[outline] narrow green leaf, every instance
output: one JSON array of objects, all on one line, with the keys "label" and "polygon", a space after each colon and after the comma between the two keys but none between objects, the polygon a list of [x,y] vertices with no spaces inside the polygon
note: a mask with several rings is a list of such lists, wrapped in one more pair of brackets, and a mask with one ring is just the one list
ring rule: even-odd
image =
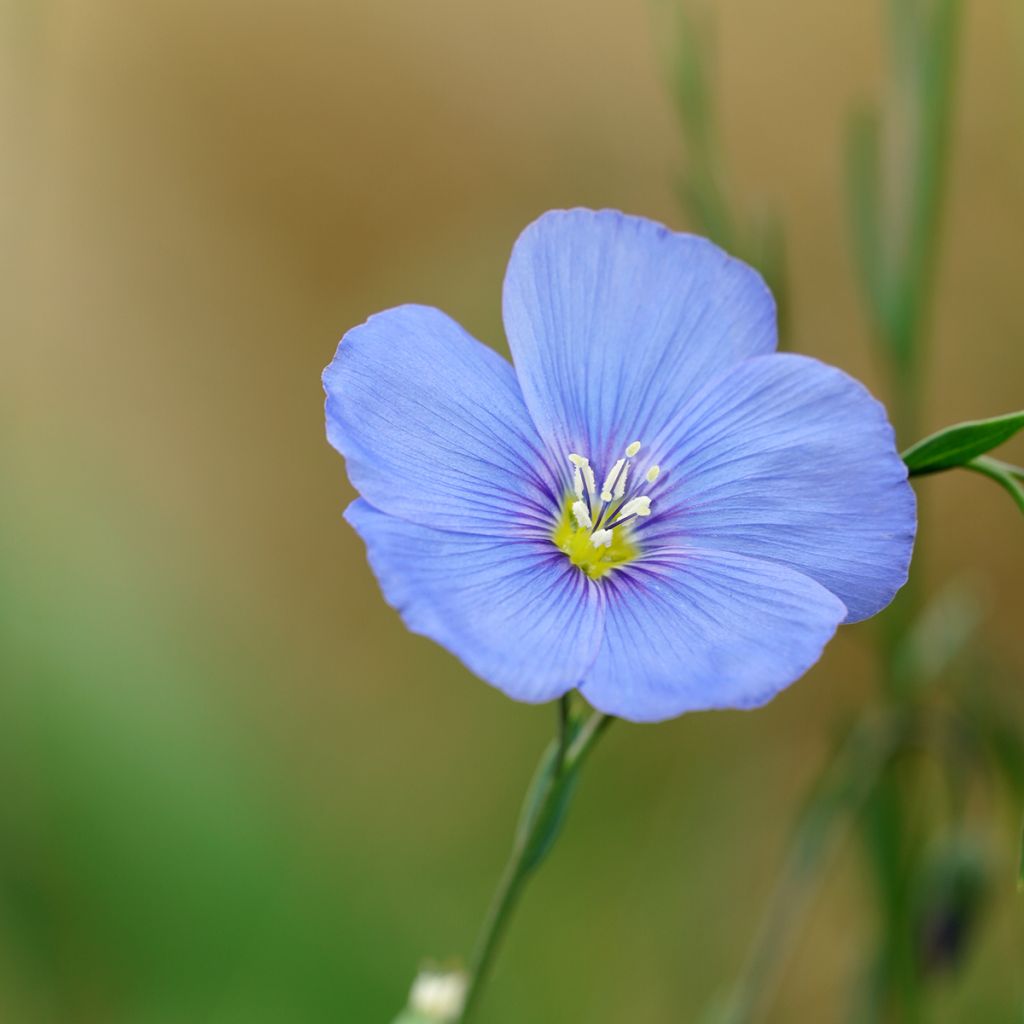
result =
[{"label": "narrow green leaf", "polygon": [[524,877],[536,869],[549,853],[563,826],[569,806],[578,782],[581,768],[596,740],[614,719],[596,711],[588,715],[571,716],[566,723],[566,732],[555,739],[545,751],[525,798],[515,836],[515,846],[520,852],[519,877]]},{"label": "narrow green leaf", "polygon": [[905,451],[902,457],[912,475],[921,475],[966,465],[1006,441],[1024,427],[1024,410],[984,420],[968,421],[948,427],[918,442]]},{"label": "narrow green leaf", "polygon": [[[943,196],[948,169],[955,80],[963,0],[936,0],[911,13],[907,23],[911,43],[901,62],[908,75],[910,121],[906,128],[913,143],[903,202],[905,218],[905,238],[895,327],[909,360],[914,361],[926,327],[927,308],[933,287]],[[911,8],[902,0],[895,0],[897,6]]]},{"label": "narrow green leaf", "polygon": [[711,84],[714,74],[713,64],[716,53],[715,27],[709,11],[694,11],[681,4],[673,13],[675,21],[675,51],[670,62],[674,95],[683,131],[689,142],[703,157],[716,149]]},{"label": "narrow green leaf", "polygon": [[565,766],[559,771],[557,746],[552,745],[527,798],[517,832],[517,844],[521,844],[523,849],[521,871],[524,876],[536,869],[549,853],[563,826],[568,808],[578,780],[578,773],[573,766]]},{"label": "narrow green leaf", "polygon": [[871,315],[876,322],[885,324],[888,319],[887,303],[884,296],[888,265],[882,243],[881,224],[884,218],[880,180],[880,128],[877,112],[872,109],[863,109],[856,112],[849,122],[846,144],[846,174],[849,218],[855,258],[865,296],[871,308]]}]

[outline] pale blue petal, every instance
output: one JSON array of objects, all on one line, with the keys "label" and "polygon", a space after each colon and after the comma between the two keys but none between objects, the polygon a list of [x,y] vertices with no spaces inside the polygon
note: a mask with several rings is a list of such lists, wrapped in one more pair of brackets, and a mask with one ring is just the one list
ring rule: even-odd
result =
[{"label": "pale blue petal", "polygon": [[662,474],[651,492],[653,513],[638,531],[645,545],[682,543],[734,552],[791,566],[828,588],[847,605],[851,622],[879,612],[906,581],[916,527],[915,499],[883,408],[862,385],[839,370],[804,356],[782,354],[752,359],[723,375],[682,412],[675,425],[654,442],[649,456],[662,464]]},{"label": "pale blue petal", "polygon": [[645,443],[703,385],[742,358],[773,351],[776,344],[775,306],[770,293],[757,273],[703,238],[672,232],[653,221],[609,211],[576,210],[548,212],[524,231],[514,248],[505,278],[503,304],[506,331],[527,404],[540,432],[558,457],[571,449],[587,456],[598,466],[609,466],[634,439]]},{"label": "pale blue petal", "polygon": [[369,560],[388,602],[399,611],[408,629],[435,640],[462,660],[469,669],[516,700],[541,703],[559,696],[576,686],[592,662],[600,644],[604,613],[601,590],[549,543],[521,539],[495,543],[492,538],[434,530],[381,513],[363,500],[356,500],[345,515],[366,542]]},{"label": "pale blue petal", "polygon": [[562,495],[537,452],[540,445],[510,363],[477,341],[442,312],[428,307],[404,306],[375,315],[346,334],[324,376],[328,439],[345,456],[350,479],[359,492],[379,509],[414,522],[485,535],[548,535],[560,509]]},{"label": "pale blue petal", "polygon": [[789,568],[723,552],[695,550],[664,550],[607,576],[605,640],[580,692],[599,710],[634,721],[659,721],[693,710],[754,707],[764,703],[811,668],[847,611],[841,602],[822,586]]}]

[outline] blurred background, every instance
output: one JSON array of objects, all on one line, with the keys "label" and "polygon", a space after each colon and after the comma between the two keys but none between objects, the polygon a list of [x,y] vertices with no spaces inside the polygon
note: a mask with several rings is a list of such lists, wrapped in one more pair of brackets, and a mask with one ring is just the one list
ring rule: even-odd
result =
[{"label": "blurred background", "polygon": [[[516,705],[473,678],[448,653],[406,632],[379,594],[356,536],[340,517],[353,492],[323,435],[320,375],[342,333],[376,310],[406,301],[434,304],[501,349],[500,281],[515,234],[546,208],[607,205],[692,228],[673,186],[687,157],[667,86],[664,7],[631,0],[339,0],[153,0],[7,0],[2,9],[0,218],[0,1020],[14,1024],[280,1024],[387,1021],[399,1010],[419,962],[468,951],[504,858],[523,788],[553,725],[553,709]],[[485,1001],[486,1021],[687,1021],[740,971],[782,857],[788,823],[821,762],[831,727],[875,691],[869,624],[844,629],[813,673],[761,712],[692,715],[658,727],[615,726],[591,763],[563,839],[527,895]],[[844,210],[841,134],[851,105],[880,94],[887,60],[882,5],[724,0],[717,4],[716,100],[732,195],[745,210],[772,209],[787,231],[787,345],[838,364],[886,394],[856,287]],[[925,429],[1020,407],[1024,364],[1024,16],[1017,2],[968,5],[922,422]],[[928,588],[964,587],[980,614],[979,642],[996,668],[984,682],[1019,712],[1024,661],[1021,520],[1004,493],[966,472],[923,481],[920,577]],[[968,960],[933,993],[929,1021],[1017,1020],[1024,992],[1024,923],[1013,887],[1020,810],[994,799],[984,807],[996,885]],[[843,846],[801,932],[768,1019],[830,1022],[857,972],[872,923],[853,849]]]}]

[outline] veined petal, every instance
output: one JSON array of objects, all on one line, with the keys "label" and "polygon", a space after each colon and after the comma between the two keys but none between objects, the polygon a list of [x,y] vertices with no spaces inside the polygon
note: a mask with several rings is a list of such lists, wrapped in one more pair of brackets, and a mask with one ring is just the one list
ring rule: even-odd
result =
[{"label": "veined petal", "polygon": [[608,582],[604,642],[580,692],[601,711],[635,721],[659,721],[690,711],[720,708],[749,708],[763,704],[813,666],[847,612],[841,601],[819,584],[789,568],[723,552],[694,550],[664,550],[617,572]]},{"label": "veined petal", "polygon": [[497,543],[493,538],[435,530],[384,514],[362,499],[354,501],[345,516],[366,542],[369,560],[388,602],[399,611],[407,627],[440,643],[464,662],[469,669],[516,700],[542,703],[575,688],[594,659],[600,643],[604,613],[602,595],[596,584],[575,568],[551,543],[511,538]]},{"label": "veined petal", "polygon": [[683,543],[729,551],[791,566],[825,586],[848,606],[850,621],[860,620],[882,609],[906,580],[916,527],[915,498],[883,407],[859,383],[841,371],[804,356],[781,354],[752,359],[723,375],[681,412],[675,424],[654,444],[663,469],[652,498],[659,514],[643,527],[643,543]]},{"label": "veined petal", "polygon": [[350,480],[363,496],[379,509],[414,522],[485,535],[549,533],[562,499],[537,451],[539,442],[510,363],[472,337],[438,309],[409,305],[382,312],[346,334],[324,376],[328,441],[345,456]]},{"label": "veined petal", "polygon": [[776,340],[775,304],[758,273],[703,238],[672,232],[654,221],[610,211],[575,210],[548,212],[527,228],[515,244],[506,274],[503,299],[505,327],[526,402],[542,436],[558,453],[581,450],[601,465],[610,465],[634,439],[644,441],[708,381],[742,358],[774,351]]}]

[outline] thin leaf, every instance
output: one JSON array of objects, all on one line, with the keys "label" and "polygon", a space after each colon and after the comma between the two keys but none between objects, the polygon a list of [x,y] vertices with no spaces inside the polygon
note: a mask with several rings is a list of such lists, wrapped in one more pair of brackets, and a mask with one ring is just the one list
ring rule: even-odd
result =
[{"label": "thin leaf", "polygon": [[[1010,438],[1024,427],[1024,410],[984,420],[968,421],[948,427],[918,442],[905,451],[902,457],[912,475],[921,475],[967,465]],[[985,472],[984,468],[971,466],[979,471]]]},{"label": "thin leaf", "polygon": [[537,868],[550,851],[561,830],[578,781],[580,770],[595,741],[614,719],[594,711],[587,715],[569,716],[556,738],[545,751],[525,798],[515,836],[515,845],[519,858],[518,876],[523,878]]},{"label": "thin leaf", "polygon": [[887,263],[881,240],[882,200],[879,176],[880,158],[879,139],[880,131],[877,113],[873,110],[863,109],[855,113],[849,123],[846,147],[846,172],[850,222],[855,257],[863,289],[871,308],[871,315],[877,323],[884,323],[888,320],[887,305],[884,296]]},{"label": "thin leaf", "polygon": [[958,47],[963,7],[963,0],[939,0],[916,13],[914,32],[917,52],[908,67],[912,75],[913,122],[909,127],[914,140],[909,189],[903,196],[906,206],[906,247],[895,327],[909,360],[915,361],[924,327],[923,323],[932,287],[937,255],[942,201],[947,173]]},{"label": "thin leaf", "polygon": [[526,798],[517,829],[516,844],[522,851],[521,872],[524,876],[537,868],[550,851],[562,828],[578,779],[576,766],[563,763],[559,744],[556,740],[550,747],[544,757]]}]

